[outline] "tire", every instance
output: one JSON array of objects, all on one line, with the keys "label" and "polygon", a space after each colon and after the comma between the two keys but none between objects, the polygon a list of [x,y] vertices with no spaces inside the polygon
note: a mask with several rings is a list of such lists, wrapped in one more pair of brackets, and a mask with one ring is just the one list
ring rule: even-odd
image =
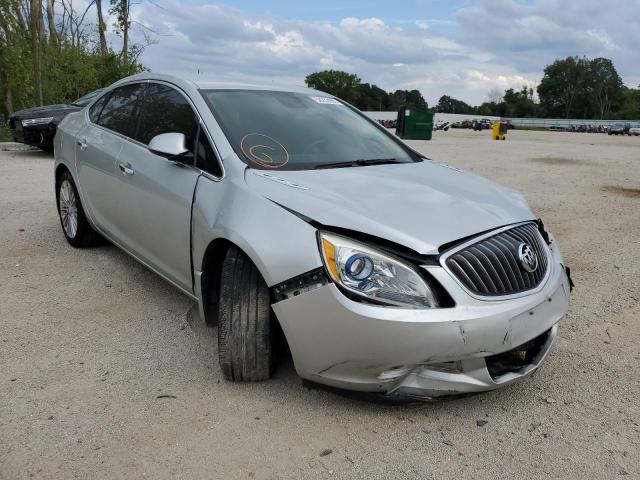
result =
[{"label": "tire", "polygon": [[64,171],[57,181],[56,188],[56,200],[61,226],[66,239],[73,247],[80,248],[96,245],[102,242],[102,237],[91,227],[86,218],[75,184],[71,175],[68,171]]},{"label": "tire", "polygon": [[267,380],[271,377],[273,362],[272,348],[273,344],[273,318],[270,305],[270,291],[259,271],[248,257],[236,247],[230,247],[223,262],[220,283],[220,298],[218,304],[218,341],[219,363],[226,380],[250,382]]}]

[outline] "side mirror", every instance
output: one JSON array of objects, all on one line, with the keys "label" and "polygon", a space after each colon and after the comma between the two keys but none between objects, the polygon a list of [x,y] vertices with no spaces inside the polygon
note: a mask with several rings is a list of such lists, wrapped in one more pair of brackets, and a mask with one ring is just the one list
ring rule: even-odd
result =
[{"label": "side mirror", "polygon": [[184,134],[180,133],[164,133],[153,137],[149,143],[148,148],[152,153],[166,158],[173,161],[180,161],[190,153],[186,146],[186,138]]}]

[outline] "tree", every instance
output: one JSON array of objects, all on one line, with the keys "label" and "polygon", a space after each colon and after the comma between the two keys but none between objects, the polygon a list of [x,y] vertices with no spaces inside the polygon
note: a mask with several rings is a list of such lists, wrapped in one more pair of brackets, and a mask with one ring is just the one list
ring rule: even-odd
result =
[{"label": "tree", "polygon": [[99,41],[100,47],[100,52],[104,55],[108,53],[108,49],[106,39],[106,25],[103,18],[102,0],[95,0],[96,9],[98,24]]},{"label": "tree", "polygon": [[623,84],[611,60],[599,57],[591,60],[588,64],[585,86],[597,109],[597,114],[601,120],[609,113],[612,103],[621,97]]},{"label": "tree", "polygon": [[499,91],[496,87],[488,92],[488,103],[492,103],[495,104],[501,103],[503,100],[503,93]]},{"label": "tree", "polygon": [[34,103],[37,105],[43,105],[42,77],[41,59],[42,57],[41,51],[42,41],[42,0],[30,0],[30,12],[29,33],[31,40],[31,54],[34,84]]},{"label": "tree", "polygon": [[375,85],[366,83],[366,84],[358,84],[358,96],[355,105],[358,109],[365,111],[386,111],[390,109],[391,101],[387,92]]},{"label": "tree", "polygon": [[640,119],[640,84],[637,88],[629,88],[625,86],[622,87],[622,92],[619,99],[613,103],[611,117],[616,119],[627,120],[635,120]]},{"label": "tree", "polygon": [[570,57],[561,60],[557,60],[545,68],[543,77],[537,88],[541,106],[546,114],[552,116],[561,116],[568,119],[576,110],[574,103],[584,88],[584,83],[588,62],[587,58]]},{"label": "tree", "polygon": [[[132,0],[110,0],[110,6],[109,13],[115,16],[114,30],[116,34],[122,38],[123,42],[122,48],[120,54],[125,68],[131,74],[136,72],[136,68],[138,58],[147,46],[156,42],[149,38],[147,32],[156,33],[138,21],[137,25],[143,28],[143,34],[146,41],[142,44],[130,44],[130,35],[132,22],[131,17]],[[98,18],[98,29],[100,36],[101,51],[104,46],[106,52],[106,38],[104,34],[106,27],[102,18],[101,2],[97,0]]]},{"label": "tree", "polygon": [[419,90],[413,89],[415,90],[405,91],[406,93],[405,101],[407,104],[415,106],[424,109],[428,109],[428,105],[427,101],[423,97]]},{"label": "tree", "polygon": [[597,118],[602,119],[608,116],[623,94],[623,83],[611,60],[599,57],[591,60],[587,58],[569,57],[557,61],[545,68],[543,79],[538,87],[538,92],[543,113],[549,116],[559,116],[579,118]]},{"label": "tree", "polygon": [[57,44],[59,39],[57,30],[56,26],[54,10],[54,0],[47,0],[47,7],[46,7],[49,37],[52,44]]},{"label": "tree", "polygon": [[358,98],[359,92],[358,88],[360,84],[360,79],[357,75],[348,73],[343,71],[333,70],[327,70],[323,71],[317,72],[308,75],[305,79],[306,85],[310,87],[333,95],[349,103],[355,103]]},{"label": "tree", "polygon": [[506,105],[504,101],[497,102],[499,103],[491,102],[485,102],[479,106],[475,108],[475,114],[483,116],[494,116],[503,117],[507,116],[506,113]]},{"label": "tree", "polygon": [[335,70],[327,70],[309,74],[305,79],[306,86],[326,92],[353,104],[361,110],[370,111],[397,111],[402,105],[409,104],[426,110],[429,106],[419,90],[397,90],[392,93],[388,93],[376,85],[367,83],[363,84],[357,75]]},{"label": "tree", "polygon": [[503,99],[503,105],[501,111],[500,116],[515,117],[515,118],[530,117],[536,116],[538,112],[538,106],[533,99],[533,89],[524,85],[520,91],[509,89],[504,92]]},{"label": "tree", "polygon": [[451,113],[468,114],[475,113],[474,108],[463,101],[453,98],[447,95],[440,96],[440,98],[434,110],[439,113]]},{"label": "tree", "polygon": [[428,109],[428,104],[422,95],[420,91],[413,89],[415,90],[397,90],[394,92],[389,94],[390,104],[390,110],[397,111],[402,105],[409,105],[424,109]]},{"label": "tree", "polygon": [[[105,41],[97,51],[96,29],[89,23],[87,13],[93,8],[94,0],[89,0],[79,12],[74,9],[70,0],[0,0],[0,99],[0,125],[4,127],[6,116],[16,110],[46,104],[70,102],[96,88],[105,87],[124,76],[141,71],[143,67],[137,63],[137,58],[144,46],[129,44],[126,65],[121,55],[110,51]],[[56,6],[60,8],[60,12],[55,11]]]}]

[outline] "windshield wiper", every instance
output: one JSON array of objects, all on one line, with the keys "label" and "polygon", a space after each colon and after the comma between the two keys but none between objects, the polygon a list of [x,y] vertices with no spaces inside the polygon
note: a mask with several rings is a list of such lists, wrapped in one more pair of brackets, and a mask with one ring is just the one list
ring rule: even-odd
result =
[{"label": "windshield wiper", "polygon": [[361,166],[376,165],[388,164],[407,163],[393,158],[380,158],[378,159],[359,159],[351,161],[338,162],[315,165],[314,169],[342,168],[355,167]]}]

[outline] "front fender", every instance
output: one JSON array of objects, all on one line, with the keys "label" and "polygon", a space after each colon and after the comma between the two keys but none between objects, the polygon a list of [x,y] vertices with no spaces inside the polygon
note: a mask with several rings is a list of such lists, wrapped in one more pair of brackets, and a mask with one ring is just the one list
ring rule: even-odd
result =
[{"label": "front fender", "polygon": [[196,275],[202,271],[204,256],[210,243],[217,239],[225,239],[236,245],[248,255],[260,271],[268,286],[272,286],[283,281],[321,266],[322,262],[317,244],[316,229],[289,211],[249,189],[243,179],[229,177],[217,182],[202,175],[197,183],[192,213],[192,244],[193,264]]}]

